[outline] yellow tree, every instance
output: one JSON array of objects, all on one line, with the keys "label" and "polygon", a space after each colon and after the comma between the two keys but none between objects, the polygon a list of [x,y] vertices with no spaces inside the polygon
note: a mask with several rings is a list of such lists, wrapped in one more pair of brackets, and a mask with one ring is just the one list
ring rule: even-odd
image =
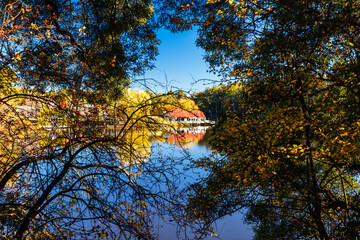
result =
[{"label": "yellow tree", "polygon": [[[163,166],[134,166],[130,171],[127,165],[119,159],[112,146],[121,146],[124,150],[132,149],[133,139],[128,135],[139,119],[137,114],[145,105],[130,110],[122,123],[126,127],[111,131],[104,131],[102,124],[86,112],[86,108],[98,108],[100,112],[105,112],[122,96],[131,76],[135,76],[151,66],[157,51],[158,40],[155,34],[155,22],[151,20],[154,9],[150,0],[128,1],[106,0],[102,1],[82,0],[77,1],[61,0],[29,1],[12,0],[0,2],[0,112],[1,134],[0,147],[0,233],[1,237],[58,239],[63,238],[105,238],[132,237],[144,239],[152,239],[150,212],[163,206],[167,200],[168,191],[153,192],[156,183],[165,182],[171,187],[170,178],[162,178],[170,170]],[[154,122],[148,117],[149,124]],[[145,122],[146,115],[141,118]]]},{"label": "yellow tree", "polygon": [[213,131],[212,146],[223,154],[223,158],[197,161],[195,165],[206,167],[210,172],[209,176],[193,186],[189,206],[190,212],[207,223],[248,206],[248,220],[255,225],[256,239],[343,239],[357,239],[359,230],[359,147],[358,138],[360,130],[359,115],[359,32],[358,1],[309,0],[297,1],[266,0],[226,1],[215,0],[202,3],[197,1],[193,4],[182,2],[183,10],[194,17],[181,19],[181,15],[177,18],[183,25],[200,22],[198,44],[207,51],[205,58],[216,72],[228,79],[243,80],[244,87],[240,104],[241,111],[235,113]]}]

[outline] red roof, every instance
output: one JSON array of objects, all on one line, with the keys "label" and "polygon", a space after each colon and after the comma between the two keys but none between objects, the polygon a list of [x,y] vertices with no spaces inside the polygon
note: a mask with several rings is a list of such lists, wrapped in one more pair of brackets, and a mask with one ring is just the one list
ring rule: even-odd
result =
[{"label": "red roof", "polygon": [[175,118],[205,118],[205,116],[203,112],[199,110],[191,111],[187,111],[180,109],[176,109],[168,112],[170,116],[170,117]]}]

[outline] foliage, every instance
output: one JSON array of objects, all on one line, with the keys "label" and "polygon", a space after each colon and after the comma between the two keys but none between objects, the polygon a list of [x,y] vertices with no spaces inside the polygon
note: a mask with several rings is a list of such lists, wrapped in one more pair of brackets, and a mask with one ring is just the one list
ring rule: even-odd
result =
[{"label": "foliage", "polygon": [[192,94],[192,98],[199,106],[200,110],[202,110],[205,114],[208,119],[216,120],[226,116],[226,111],[240,111],[239,104],[243,90],[241,85],[237,83],[233,84],[227,85],[222,84],[219,86],[213,86],[215,87],[205,89],[205,91]]},{"label": "foliage", "polygon": [[360,132],[358,63],[359,47],[359,1],[308,0],[304,1],[216,1],[209,1],[202,14],[198,42],[207,52],[206,58],[214,69],[225,77],[243,80],[244,90],[240,104],[241,111],[228,116],[225,122],[213,130],[212,146],[225,157],[216,159],[204,159],[194,164],[209,169],[210,175],[192,187],[189,208],[190,216],[199,218],[207,223],[245,207],[249,209],[247,220],[255,225],[256,239],[357,239],[360,225],[359,214],[359,146],[358,137]]},{"label": "foliage", "polygon": [[127,98],[127,87],[131,78],[152,67],[152,62],[157,53],[158,40],[155,34],[156,25],[152,18],[154,7],[151,1],[143,0],[125,1],[105,0],[101,1],[83,0],[76,1],[60,0],[12,0],[0,2],[0,127],[0,238],[12,237],[17,239],[32,238],[46,239],[125,238],[153,239],[151,216],[156,213],[161,215],[165,208],[178,200],[173,198],[174,181],[170,177],[175,173],[170,161],[159,164],[160,160],[147,161],[151,133],[162,130],[158,117],[153,115],[158,109],[156,105],[160,98],[147,93],[135,94]]},{"label": "foliage", "polygon": [[3,2],[1,6],[3,19],[2,26],[2,40],[1,44],[3,55],[0,65],[23,70],[17,72],[25,86],[41,89],[67,88],[76,90],[87,89],[105,91],[110,89],[117,88],[128,84],[126,80],[132,73],[138,73],[150,66],[150,62],[156,54],[156,45],[158,41],[154,33],[154,27],[147,23],[153,12],[150,1],[119,2],[115,1],[62,1],[17,1]]}]

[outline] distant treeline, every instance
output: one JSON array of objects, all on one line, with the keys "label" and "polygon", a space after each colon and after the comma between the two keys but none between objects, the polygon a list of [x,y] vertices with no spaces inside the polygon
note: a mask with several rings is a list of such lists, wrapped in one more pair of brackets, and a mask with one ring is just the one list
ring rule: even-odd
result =
[{"label": "distant treeline", "polygon": [[243,86],[238,83],[233,83],[228,85],[222,84],[210,88],[206,88],[205,91],[192,94],[192,98],[198,106],[200,110],[204,112],[207,118],[211,120],[216,120],[225,116],[228,111],[236,112],[240,110],[239,108],[240,104],[239,104],[242,94],[243,90]]}]

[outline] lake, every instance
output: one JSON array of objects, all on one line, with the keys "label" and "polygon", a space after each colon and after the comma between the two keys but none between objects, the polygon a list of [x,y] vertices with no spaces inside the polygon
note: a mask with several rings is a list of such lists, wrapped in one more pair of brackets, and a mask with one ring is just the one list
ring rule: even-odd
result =
[{"label": "lake", "polygon": [[[166,136],[167,142],[162,142],[152,141],[152,157],[159,154],[174,158],[181,158],[185,160],[184,165],[188,164],[190,159],[196,159],[211,156],[212,151],[202,139],[204,138],[206,128],[196,128],[192,129],[182,129],[180,133],[171,133]],[[213,236],[206,238],[209,239],[240,240],[252,240],[253,232],[250,226],[243,223],[243,215],[239,213],[226,217],[216,222],[214,229],[217,236]],[[158,231],[159,239],[163,240],[170,239],[177,239],[176,232],[176,226],[161,220]],[[181,182],[184,188],[188,184],[195,181],[199,176],[203,176],[207,173],[198,169],[192,169],[185,172]],[[183,164],[178,168],[183,169]]]},{"label": "lake", "polygon": [[[95,239],[95,234],[112,234],[108,239],[142,239],[138,233],[151,231],[151,226],[156,226],[151,232],[161,240],[177,239],[177,226],[156,216],[159,212],[166,220],[172,211],[167,210],[181,206],[173,212],[178,216],[183,215],[182,205],[184,201],[178,195],[181,189],[196,181],[200,177],[204,177],[207,173],[200,169],[193,168],[189,170],[183,170],[191,160],[209,156],[213,153],[204,140],[206,127],[178,129],[181,132],[170,132],[166,130],[151,135],[147,129],[142,129],[130,132],[119,141],[82,149],[72,161],[75,170],[66,170],[66,176],[56,185],[52,188],[48,195],[53,200],[48,202],[42,214],[51,217],[51,221],[61,219],[57,224],[63,224],[65,230],[61,234],[67,235],[72,234],[74,239]],[[64,142],[60,142],[53,149],[47,148],[45,152],[29,151],[33,149],[38,150],[40,146],[26,145],[31,147],[23,156],[43,156],[35,154],[49,154],[50,158],[43,158],[35,163],[36,167],[25,168],[22,174],[9,186],[7,194],[19,203],[32,201],[38,198],[44,193],[38,189],[46,189],[51,182],[59,176],[69,161],[70,156],[54,157],[56,153],[64,148]],[[217,234],[206,239],[251,240],[253,233],[250,226],[243,224],[242,214],[238,213],[221,219],[214,224],[214,232]],[[38,217],[34,222],[48,224],[47,219]],[[62,128],[60,132],[52,131],[49,138],[54,134],[68,134]],[[115,134],[110,129],[108,133],[104,131],[104,136]],[[23,196],[19,195],[19,189],[26,189]],[[75,147],[67,152],[77,151]],[[49,226],[49,232],[56,231]],[[123,224],[123,219],[130,222]],[[180,239],[185,238],[180,233]],[[2,198],[3,203],[8,199]],[[11,221],[7,226],[12,227]],[[173,190],[178,186],[180,190]],[[97,217],[101,214],[101,221]],[[12,235],[11,228],[8,235]],[[195,239],[189,235],[189,239]]]}]

